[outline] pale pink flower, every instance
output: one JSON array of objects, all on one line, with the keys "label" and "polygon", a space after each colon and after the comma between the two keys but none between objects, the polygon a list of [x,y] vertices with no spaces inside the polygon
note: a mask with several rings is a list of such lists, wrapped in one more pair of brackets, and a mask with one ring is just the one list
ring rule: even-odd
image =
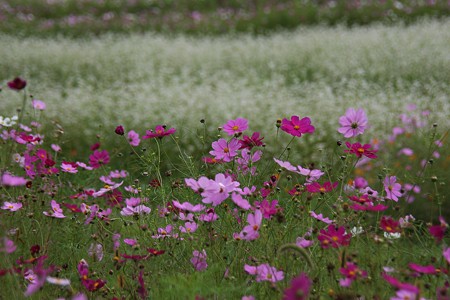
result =
[{"label": "pale pink flower", "polygon": [[363,109],[356,110],[353,108],[349,108],[344,116],[339,117],[339,123],[342,127],[338,128],[338,132],[344,135],[345,138],[349,138],[354,137],[363,133],[367,126],[367,118],[365,113]]},{"label": "pale pink flower", "polygon": [[386,176],[383,183],[386,193],[386,198],[392,200],[396,202],[398,201],[398,197],[402,197],[401,189],[401,185],[398,183],[396,183],[396,176]]},{"label": "pale pink flower", "polygon": [[238,118],[235,120],[230,120],[224,125],[223,126],[223,131],[227,133],[227,134],[231,136],[239,134],[246,130],[248,127],[248,120],[243,118]]},{"label": "pale pink flower", "polygon": [[39,110],[44,110],[46,109],[46,105],[43,101],[35,99],[32,100],[32,105],[34,109]]},{"label": "pale pink flower", "polygon": [[66,217],[63,213],[62,209],[61,209],[59,204],[54,200],[51,200],[51,206],[52,210],[48,212],[43,212],[44,215],[56,218],[64,218]]},{"label": "pale pink flower", "polygon": [[237,152],[240,148],[240,144],[238,140],[234,138],[233,138],[228,142],[224,139],[222,138],[217,141],[213,142],[212,145],[213,150],[209,152],[212,156],[213,155],[216,160],[222,160],[225,162],[229,162],[238,154]]},{"label": "pale pink flower", "polygon": [[71,163],[69,163],[63,162],[61,165],[61,171],[63,172],[70,173],[74,174],[78,172],[77,168],[73,166],[75,165]]},{"label": "pale pink flower", "polygon": [[2,207],[0,207],[0,209],[12,211],[13,212],[18,210],[22,208],[23,204],[19,202],[17,203],[9,202],[5,201]]},{"label": "pale pink flower", "polygon": [[128,132],[127,137],[129,144],[134,147],[139,146],[140,142],[139,134],[137,133],[133,130],[132,130]]},{"label": "pale pink flower", "polygon": [[201,271],[205,270],[208,266],[207,261],[206,263],[207,256],[206,252],[203,248],[202,252],[195,250],[193,252],[193,256],[190,260],[194,267],[197,271]]}]

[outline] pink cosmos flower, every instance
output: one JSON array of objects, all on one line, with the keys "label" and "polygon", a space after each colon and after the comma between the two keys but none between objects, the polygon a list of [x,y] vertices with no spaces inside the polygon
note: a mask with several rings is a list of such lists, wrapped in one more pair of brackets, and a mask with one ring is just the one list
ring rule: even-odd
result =
[{"label": "pink cosmos flower", "polygon": [[258,238],[259,238],[259,230],[261,226],[262,218],[262,214],[260,210],[256,210],[254,214],[248,214],[247,219],[248,225],[244,227],[240,234],[238,235],[239,239],[250,240],[254,240]]},{"label": "pink cosmos flower", "polygon": [[210,181],[209,184],[201,194],[203,198],[202,202],[207,204],[211,203],[214,206],[220,205],[224,200],[228,198],[231,192],[236,191],[240,184],[239,182],[233,180],[231,176],[226,176],[221,173],[215,175],[215,181]]},{"label": "pink cosmos flower", "polygon": [[290,162],[286,161],[282,161],[275,158],[274,159],[274,160],[277,164],[283,168],[284,168],[289,171],[297,171],[297,168],[293,166]]},{"label": "pink cosmos flower", "polygon": [[217,220],[218,219],[218,215],[215,213],[214,209],[211,208],[206,211],[206,213],[199,216],[199,220],[205,222],[213,222]]},{"label": "pink cosmos flower", "polygon": [[284,290],[283,300],[307,300],[309,297],[310,290],[312,285],[312,280],[305,273],[301,273],[301,274],[291,280],[290,287]]},{"label": "pink cosmos flower", "polygon": [[338,183],[339,182],[330,183],[332,182],[326,182],[322,185],[316,182],[313,182],[313,183],[306,185],[307,191],[311,193],[319,193],[323,194],[329,192],[330,192],[337,187]]},{"label": "pink cosmos flower", "polygon": [[130,130],[127,135],[127,139],[130,145],[135,147],[139,146],[140,142],[139,134],[137,133],[133,130]]},{"label": "pink cosmos flower", "polygon": [[201,271],[205,270],[208,266],[207,261],[206,263],[207,256],[206,252],[203,248],[202,252],[195,250],[193,252],[193,256],[190,260],[194,267],[197,271]]},{"label": "pink cosmos flower", "polygon": [[230,120],[224,125],[223,126],[223,131],[227,133],[227,134],[231,136],[240,134],[248,128],[248,120],[243,118],[238,118],[235,120]]},{"label": "pink cosmos flower", "polygon": [[4,239],[3,237],[3,246],[4,247],[0,248],[0,252],[4,252],[8,254],[14,253],[17,248],[17,246],[13,243],[15,242],[5,237]]},{"label": "pink cosmos flower", "polygon": [[325,174],[323,171],[316,169],[303,168],[300,166],[297,167],[299,171],[297,172],[296,173],[306,176],[306,181],[309,182],[317,181],[321,176]]},{"label": "pink cosmos flower", "polygon": [[242,173],[244,175],[250,172],[251,175],[255,176],[256,174],[256,168],[253,164],[258,161],[259,161],[262,155],[262,151],[259,150],[254,152],[252,155],[249,150],[244,148],[241,152],[241,157],[237,158],[238,168]]},{"label": "pink cosmos flower", "polygon": [[259,282],[264,281],[268,281],[274,283],[278,281],[280,281],[284,279],[284,275],[283,271],[279,271],[274,267],[273,267],[268,264],[262,264],[258,266],[251,266],[246,264],[245,266],[244,264],[244,270],[248,273],[252,275],[256,275],[256,281]]},{"label": "pink cosmos flower", "polygon": [[200,204],[194,205],[188,202],[183,202],[185,203],[180,204],[180,202],[173,200],[172,202],[175,207],[182,210],[186,211],[195,212],[203,211],[205,208],[205,206]]},{"label": "pink cosmos flower", "polygon": [[260,137],[260,133],[258,132],[254,132],[251,137],[244,135],[242,139],[243,140],[239,140],[240,145],[241,145],[240,149],[247,149],[251,150],[253,147],[258,146],[262,146],[264,145],[262,141],[264,138],[265,137]]},{"label": "pink cosmos flower", "polygon": [[[385,273],[383,273],[382,276],[390,285],[401,290],[405,290],[417,294],[420,292],[419,288],[411,284],[407,283],[403,283],[394,277],[390,276]],[[414,299],[416,298],[411,298]]]},{"label": "pink cosmos flower", "polygon": [[26,184],[27,182],[27,180],[25,178],[12,175],[10,173],[6,172],[2,174],[0,180],[0,185],[3,186],[22,186]]},{"label": "pink cosmos flower", "polygon": [[408,265],[410,269],[418,273],[427,274],[435,274],[439,271],[433,265],[429,265],[425,266],[419,265],[413,263],[409,263]]},{"label": "pink cosmos flower", "polygon": [[103,165],[108,164],[110,160],[110,157],[107,151],[108,150],[101,150],[103,151],[95,150],[93,154],[90,155],[89,160],[90,165],[94,168],[99,168]]},{"label": "pink cosmos flower", "polygon": [[193,233],[197,230],[198,226],[197,223],[193,222],[186,222],[184,228],[183,226],[179,226],[179,228],[180,232],[187,233]]},{"label": "pink cosmos flower", "polygon": [[213,150],[209,152],[210,154],[214,156],[216,160],[222,160],[225,162],[229,162],[231,161],[233,157],[237,156],[237,150],[241,149],[240,148],[239,142],[237,139],[233,138],[228,142],[224,139],[222,138],[217,141],[213,142],[212,145]]},{"label": "pink cosmos flower", "polygon": [[318,220],[327,224],[333,224],[331,223],[335,222],[327,217],[324,217],[322,213],[318,214],[317,215],[314,211],[310,211],[310,216]]},{"label": "pink cosmos flower", "polygon": [[170,135],[176,132],[176,130],[175,128],[171,128],[167,130],[164,128],[166,128],[165,125],[158,125],[155,127],[155,131],[151,130],[147,130],[145,135],[141,138],[143,139],[156,138],[162,139],[165,135],[166,136]]},{"label": "pink cosmos flower", "polygon": [[151,210],[150,208],[144,205],[140,205],[141,199],[139,198],[130,198],[125,200],[126,202],[126,207],[124,207],[120,213],[121,215],[126,216],[137,216],[143,214],[148,214],[152,211]]},{"label": "pink cosmos flower", "polygon": [[133,246],[131,247],[138,245],[138,243],[136,239],[124,239],[123,242],[128,245]]},{"label": "pink cosmos flower", "polygon": [[398,197],[402,197],[401,189],[401,185],[398,183],[396,183],[396,176],[386,176],[383,183],[386,193],[386,198],[392,200],[396,202],[398,201]]},{"label": "pink cosmos flower", "polygon": [[271,202],[270,202],[266,199],[265,199],[261,201],[262,202],[256,201],[254,202],[254,206],[261,211],[262,214],[265,219],[270,219],[272,215],[274,215],[278,212],[277,208],[278,202],[278,200],[274,200]]},{"label": "pink cosmos flower", "polygon": [[347,262],[345,268],[340,268],[340,273],[346,278],[340,279],[340,286],[347,287],[349,287],[353,281],[359,278],[366,278],[367,276],[367,272],[359,268],[356,264],[349,262]]},{"label": "pink cosmos flower", "polygon": [[233,192],[231,196],[232,201],[238,206],[244,210],[247,210],[251,208],[251,206],[247,200],[243,198],[241,194]]},{"label": "pink cosmos flower", "polygon": [[345,138],[351,138],[364,133],[367,126],[367,118],[365,113],[363,109],[356,110],[353,108],[349,108],[344,116],[339,117],[339,124],[342,126],[338,130],[339,133],[343,134]]},{"label": "pink cosmos flower", "polygon": [[23,204],[19,202],[18,203],[8,202],[6,200],[0,209],[12,211],[13,212],[18,210],[22,208]]},{"label": "pink cosmos flower", "polygon": [[108,192],[112,191],[116,189],[122,185],[123,184],[123,180],[122,182],[114,184],[115,185],[109,186],[111,185],[106,185],[98,191],[92,193],[92,196],[96,198],[102,196]]},{"label": "pink cosmos flower", "polygon": [[309,229],[302,237],[298,237],[295,244],[299,247],[303,248],[307,248],[313,245],[314,243],[315,242],[306,238],[310,238],[312,234],[312,228]]},{"label": "pink cosmos flower", "polygon": [[444,248],[443,251],[443,255],[445,259],[446,259],[448,264],[450,264],[450,247],[446,248]]},{"label": "pink cosmos flower", "polygon": [[74,174],[78,172],[77,167],[78,165],[76,163],[72,163],[64,162],[61,165],[61,171],[63,172],[70,173]]},{"label": "pink cosmos flower", "polygon": [[27,82],[21,78],[19,77],[15,77],[11,82],[10,80],[7,84],[10,89],[14,90],[19,91],[25,88],[27,84]]},{"label": "pink cosmos flower", "polygon": [[366,144],[362,145],[361,144],[357,142],[353,144],[346,142],[346,145],[349,150],[344,150],[344,152],[349,153],[355,154],[358,158],[360,158],[365,155],[367,158],[374,159],[378,157],[374,154],[378,151],[369,149],[372,147],[370,144]]},{"label": "pink cosmos flower", "polygon": [[302,134],[309,133],[313,133],[315,130],[314,126],[311,125],[311,120],[307,117],[303,118],[300,120],[298,116],[292,116],[290,121],[289,119],[284,118],[282,121],[280,129],[294,136],[301,137]]},{"label": "pink cosmos flower", "polygon": [[444,236],[446,231],[449,226],[446,222],[444,218],[441,215],[439,218],[440,224],[438,225],[433,225],[428,228],[429,232],[435,239],[438,243],[442,240]]},{"label": "pink cosmos flower", "polygon": [[350,240],[352,236],[351,234],[346,234],[345,232],[345,228],[346,227],[342,226],[338,228],[333,225],[329,225],[326,231],[325,229],[320,230],[320,234],[318,236],[318,240],[320,241],[322,249],[326,249],[330,247],[337,248],[341,246],[346,246],[350,244]]},{"label": "pink cosmos flower", "polygon": [[32,105],[34,109],[39,110],[44,110],[46,109],[46,105],[43,101],[35,99],[32,100]]},{"label": "pink cosmos flower", "polygon": [[64,218],[66,217],[63,213],[62,209],[61,209],[59,204],[54,200],[51,200],[51,206],[52,210],[48,212],[43,212],[44,215],[56,218]]}]

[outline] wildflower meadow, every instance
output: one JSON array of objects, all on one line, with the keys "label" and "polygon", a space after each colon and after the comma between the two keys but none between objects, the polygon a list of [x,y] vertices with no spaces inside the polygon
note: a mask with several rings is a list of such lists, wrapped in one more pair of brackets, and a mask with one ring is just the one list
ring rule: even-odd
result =
[{"label": "wildflower meadow", "polygon": [[[2,116],[1,171],[1,294],[3,298],[60,299],[299,299],[450,299],[448,273],[450,264],[448,192],[448,130],[430,122],[433,111],[420,111],[415,104],[407,105],[388,136],[374,135],[370,129],[370,117],[362,107],[348,107],[343,114],[335,116],[335,133],[341,137],[332,146],[318,150],[311,157],[290,154],[312,146],[308,138],[320,130],[311,117],[291,115],[271,120],[273,134],[260,131],[243,116],[207,127],[204,120],[200,120],[208,147],[198,161],[183,150],[177,139],[178,129],[160,123],[144,132],[118,124],[110,130],[108,138],[116,140],[120,148],[108,149],[98,142],[91,144],[88,155],[74,161],[56,139],[49,143],[43,130],[47,105],[43,100],[33,99],[27,92],[28,79],[17,77],[7,82],[8,95],[23,98],[22,107],[17,115]],[[423,211],[413,208],[417,202]]]},{"label": "wildflower meadow", "polygon": [[450,299],[450,171],[449,121],[450,109],[450,26],[448,1],[194,1],[0,0],[0,197],[0,299],[243,299],[333,299],[384,300]]}]

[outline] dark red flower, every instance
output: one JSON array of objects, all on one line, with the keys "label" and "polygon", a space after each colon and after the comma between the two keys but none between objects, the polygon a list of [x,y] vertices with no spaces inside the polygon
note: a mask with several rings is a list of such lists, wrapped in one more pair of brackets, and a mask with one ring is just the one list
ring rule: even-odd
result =
[{"label": "dark red flower", "polygon": [[7,84],[10,89],[14,90],[19,91],[25,88],[27,84],[27,82],[19,77],[15,77],[11,82],[10,80]]},{"label": "dark red flower", "polygon": [[246,149],[244,148],[251,149],[256,146],[263,146],[262,139],[263,141],[264,137],[260,137],[260,133],[258,132],[254,132],[251,137],[250,137],[246,135],[243,136],[242,140],[239,140],[240,145],[240,149]]},{"label": "dark red flower", "polygon": [[124,135],[124,129],[122,125],[120,125],[116,127],[115,132],[116,134],[120,135]]}]

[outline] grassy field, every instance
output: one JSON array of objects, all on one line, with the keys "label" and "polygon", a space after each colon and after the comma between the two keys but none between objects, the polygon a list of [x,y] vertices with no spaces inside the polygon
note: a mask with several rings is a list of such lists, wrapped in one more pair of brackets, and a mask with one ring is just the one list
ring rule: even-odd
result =
[{"label": "grassy field", "polygon": [[[1,120],[0,169],[0,299],[162,299],[389,299],[447,299],[450,294],[449,183],[450,149],[448,141],[450,102],[450,19],[423,20],[407,26],[374,24],[366,27],[316,26],[259,36],[231,33],[220,36],[188,36],[183,34],[117,33],[75,39],[61,36],[50,38],[12,34],[0,34],[0,116],[10,117],[16,114],[24,127]],[[369,120],[361,135],[346,138],[338,131],[340,118],[350,107],[363,109]],[[131,146],[123,133],[135,129],[141,136],[161,123],[177,129],[173,135],[142,140],[139,146]],[[266,146],[251,148],[253,159],[246,159],[244,150],[229,149],[244,135],[259,131]],[[309,117],[315,129],[285,127],[292,116]],[[217,160],[221,154],[218,143],[225,143],[223,163],[207,164],[200,159],[214,149]],[[17,75],[28,81],[25,90],[13,91],[7,84]],[[242,125],[235,136],[226,133],[238,117],[248,119],[248,129]],[[46,110],[32,109],[31,99],[45,101]],[[324,173],[318,178],[304,175],[312,169]],[[96,142],[100,143],[98,151],[89,148]],[[294,136],[295,130],[304,131],[302,137]],[[306,168],[299,173],[292,165]]]}]

